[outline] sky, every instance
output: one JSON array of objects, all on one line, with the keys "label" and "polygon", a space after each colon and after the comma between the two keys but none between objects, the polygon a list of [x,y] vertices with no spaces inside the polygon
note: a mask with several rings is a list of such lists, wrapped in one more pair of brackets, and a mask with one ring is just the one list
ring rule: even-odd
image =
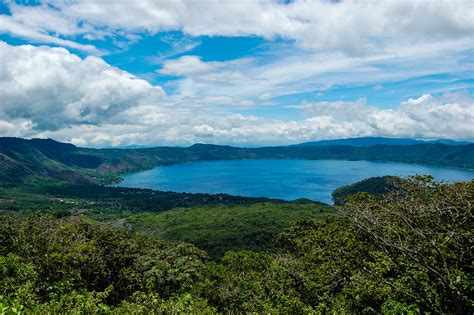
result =
[{"label": "sky", "polygon": [[370,136],[409,137],[424,139],[474,140],[474,0],[369,0],[365,1],[175,0],[108,0],[18,1],[0,0],[0,136],[51,138],[87,147],[182,145],[209,143],[246,146],[279,145],[326,139]]}]

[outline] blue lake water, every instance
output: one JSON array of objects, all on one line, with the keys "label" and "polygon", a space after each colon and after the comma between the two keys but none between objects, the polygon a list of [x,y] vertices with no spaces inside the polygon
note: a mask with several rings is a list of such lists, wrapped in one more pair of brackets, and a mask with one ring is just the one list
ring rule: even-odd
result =
[{"label": "blue lake water", "polygon": [[201,193],[224,193],[243,196],[265,197],[292,200],[300,198],[306,198],[331,203],[331,192],[339,186],[350,184],[372,176],[395,175],[403,177],[418,174],[425,174],[432,175],[435,179],[452,182],[457,181],[468,181],[474,178],[474,170],[468,170],[409,164],[384,162],[325,160],[264,159],[263,159],[229,160],[194,162],[154,168],[154,169],[124,176],[124,181],[118,185],[122,187],[148,188],[166,191]]}]

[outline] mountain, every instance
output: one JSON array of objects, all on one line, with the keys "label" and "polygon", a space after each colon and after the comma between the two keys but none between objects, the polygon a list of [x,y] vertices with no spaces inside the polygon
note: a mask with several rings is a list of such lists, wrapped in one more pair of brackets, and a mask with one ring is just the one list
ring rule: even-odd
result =
[{"label": "mountain", "polygon": [[472,144],[471,142],[463,141],[458,141],[446,139],[431,140],[429,141],[415,139],[409,138],[398,138],[376,137],[361,137],[359,138],[350,138],[329,140],[325,140],[309,142],[293,145],[296,146],[338,146],[342,145],[349,146],[360,146],[365,147],[377,145],[409,145],[433,143],[439,143],[449,145],[459,145]]},{"label": "mountain", "polygon": [[71,144],[57,142],[51,139],[42,139],[0,138],[0,183],[10,183],[21,182],[27,178],[36,176],[53,178],[78,183],[111,183],[120,180],[120,174],[148,169],[161,165],[167,165],[194,161],[260,158],[322,159],[386,161],[466,168],[474,168],[474,144],[458,145],[448,145],[440,143],[433,143],[386,145],[357,146],[351,145],[286,146],[251,148],[242,148],[229,146],[198,144],[188,147],[160,147],[137,149],[93,149],[77,147]]},{"label": "mountain", "polygon": [[438,140],[426,141],[429,143],[439,143],[449,145],[460,145],[473,144],[473,142],[465,141],[459,141],[448,139],[436,139]]},{"label": "mountain", "polygon": [[93,181],[87,176],[78,170],[85,168],[96,168],[100,165],[101,160],[94,156],[80,154],[78,148],[71,144],[57,142],[51,139],[35,139],[27,140],[19,138],[0,138],[0,168],[2,172],[0,175],[0,182],[20,182],[26,177],[32,175],[48,177],[65,180],[72,182],[85,183]]}]

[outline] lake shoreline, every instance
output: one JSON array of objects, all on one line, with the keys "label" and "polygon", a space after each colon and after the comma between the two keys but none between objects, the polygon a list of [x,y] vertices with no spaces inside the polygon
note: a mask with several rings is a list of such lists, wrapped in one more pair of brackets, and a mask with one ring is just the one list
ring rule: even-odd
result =
[{"label": "lake shoreline", "polygon": [[[434,175],[437,180],[454,181],[465,181],[474,179],[474,170],[458,168],[387,161],[347,160],[332,159],[328,160],[259,158],[255,159],[224,159],[189,161],[181,163],[163,165],[139,172],[128,173],[124,176],[122,181],[111,186],[135,188],[144,188],[165,191],[196,193],[224,193],[232,195],[251,197],[264,197],[289,201],[303,198],[329,204],[333,204],[329,194],[339,186],[350,184],[366,178],[375,176],[392,175],[404,177],[411,175],[420,174]],[[327,182],[335,174],[317,174],[307,168],[311,165],[334,165],[341,167],[358,167],[367,168],[367,175],[364,170],[358,169],[355,175],[342,174],[334,169],[337,179]],[[268,187],[272,185],[272,166],[276,167],[281,178],[288,178],[295,183],[281,184],[290,191],[298,189],[299,193],[286,192],[282,189]],[[241,174],[246,170],[233,170],[231,165],[246,165],[251,167],[250,171],[256,173],[256,177]],[[281,176],[281,171],[295,163],[299,165],[293,174],[287,173]],[[210,165],[219,169],[214,169],[218,177],[214,177],[212,170],[204,171]],[[180,173],[180,169],[185,172],[198,173],[197,177]],[[313,178],[323,175],[321,183],[317,182]],[[167,172],[177,168],[178,174],[172,174]],[[253,182],[259,182],[269,189],[263,188]],[[371,172],[369,168],[375,168],[377,172]],[[156,178],[156,174],[161,172],[160,178]],[[173,180],[177,175],[176,181],[173,185]],[[154,179],[146,178],[154,175]],[[259,167],[254,168],[255,162]],[[251,192],[248,186],[253,187]],[[266,166],[269,161],[271,166]],[[223,172],[228,174],[218,175]],[[274,178],[274,183],[279,183]],[[303,171],[298,170],[301,166]],[[346,177],[352,178],[349,181]],[[312,193],[311,189],[317,192]]]}]

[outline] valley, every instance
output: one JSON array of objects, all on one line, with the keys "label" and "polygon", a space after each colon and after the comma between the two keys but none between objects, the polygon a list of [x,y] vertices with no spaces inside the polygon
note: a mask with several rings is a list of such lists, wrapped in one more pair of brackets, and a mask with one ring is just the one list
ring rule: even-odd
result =
[{"label": "valley", "polygon": [[[188,193],[116,186],[123,175],[127,186],[128,173],[152,168],[156,166],[184,167],[184,175],[210,174],[208,169],[191,169],[209,163],[244,163],[258,186],[259,177],[269,176],[274,168],[279,171],[270,182],[277,186],[277,181],[286,178],[283,190],[290,190],[298,186],[291,178],[292,169],[301,171],[306,158],[308,163],[322,163],[327,171],[329,163],[336,163],[343,179],[359,163],[366,163],[369,168],[360,170],[360,176],[376,175],[376,166],[385,171],[390,164],[356,161],[369,152],[378,157],[397,150],[396,159],[404,160],[404,155],[423,158],[424,164],[470,166],[473,145],[420,144],[397,146],[339,146],[254,148],[250,149],[208,145],[197,145],[186,148],[165,147],[145,149],[85,149],[51,140],[2,138],[0,142],[0,151],[3,158],[0,192],[0,263],[9,282],[1,282],[9,299],[0,298],[0,306],[12,308],[61,310],[65,309],[98,312],[98,308],[111,313],[140,309],[145,312],[150,299],[155,299],[164,312],[173,312],[167,307],[179,307],[180,312],[228,312],[257,310],[301,313],[305,310],[361,309],[368,304],[386,308],[395,296],[401,301],[397,308],[415,311],[427,294],[417,289],[418,281],[404,279],[407,271],[432,280],[445,276],[440,270],[433,274],[425,266],[436,261],[406,260],[398,248],[388,248],[388,252],[380,251],[380,246],[387,246],[373,238],[360,219],[370,203],[384,218],[389,218],[386,207],[397,206],[429,229],[448,228],[443,224],[454,225],[461,231],[458,247],[449,249],[450,255],[457,255],[465,247],[464,240],[471,239],[473,183],[470,171],[394,163],[408,175],[418,170],[438,169],[447,172],[447,179],[453,182],[460,179],[449,174],[465,174],[466,183],[439,183],[429,176],[400,178],[395,176],[369,178],[354,184],[335,189],[332,196],[336,206],[304,198],[289,198],[247,197],[221,193]],[[438,218],[439,213],[431,213],[430,217],[441,225],[434,225],[416,214],[412,209],[432,209],[431,203],[443,204],[448,202],[465,221]],[[360,294],[357,281],[364,281],[364,285],[380,287],[375,293],[363,291],[367,299],[379,299],[352,304],[354,297]],[[449,307],[453,302],[443,294],[447,289],[433,287],[428,280],[424,285],[440,293],[440,302]],[[395,220],[391,224],[399,225],[400,233],[408,233],[405,238],[419,241],[402,222]],[[391,258],[414,264],[414,269],[387,264]],[[404,285],[396,289],[380,286],[380,278]],[[344,291],[332,286],[348,274],[361,280],[343,280]],[[457,271],[466,282],[469,274],[465,264]],[[217,172],[228,178],[233,178],[243,171],[232,174],[219,168]],[[432,153],[433,159],[412,153],[417,150]],[[77,302],[70,301],[59,292],[71,292]],[[299,284],[323,286],[316,292]],[[174,174],[170,176],[185,184],[187,178]],[[60,276],[49,271],[63,265]],[[464,297],[456,296],[457,303],[468,303]],[[335,161],[319,160],[326,156],[337,157]],[[330,294],[313,301],[314,294]],[[193,182],[213,182],[206,177]],[[247,163],[257,163],[253,172]],[[247,294],[253,296],[243,301],[240,297]],[[375,274],[367,268],[378,268]],[[310,166],[308,175],[316,170]],[[161,276],[150,276],[157,271]],[[23,286],[35,286],[31,290]]]}]

